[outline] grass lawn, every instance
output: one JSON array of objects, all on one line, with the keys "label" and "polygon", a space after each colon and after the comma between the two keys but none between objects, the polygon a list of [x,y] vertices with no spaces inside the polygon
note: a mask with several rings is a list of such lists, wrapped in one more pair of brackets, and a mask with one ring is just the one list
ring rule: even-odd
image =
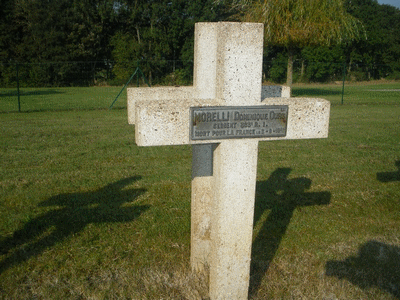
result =
[{"label": "grass lawn", "polygon": [[[122,87],[110,86],[104,86],[102,87],[75,87],[45,88],[20,88],[20,106],[22,112],[54,111],[71,110],[105,109],[109,107],[117,97],[120,94],[113,107],[116,108],[126,108],[126,91],[121,92]],[[344,104],[356,104],[385,105],[398,104],[400,99],[400,82],[380,81],[370,81],[372,82],[346,83],[344,90],[343,101]],[[334,105],[342,103],[342,83],[336,84],[295,84],[293,87],[293,97],[319,97],[329,100]],[[19,110],[17,89],[0,88],[0,113],[9,112],[15,112]]]},{"label": "grass lawn", "polygon": [[[62,87],[58,88],[20,88],[20,106],[22,112],[35,111],[48,111],[71,110],[104,109],[109,107],[121,91],[122,87]],[[0,91],[0,112],[14,112],[19,110],[17,89],[6,89],[2,88]],[[117,108],[126,107],[126,92],[121,94],[113,107]]]},{"label": "grass lawn", "polygon": [[[134,144],[134,127],[127,124],[126,110],[79,110],[1,114],[0,145],[0,299],[207,299],[207,275],[190,273],[189,259],[190,247],[190,206],[191,146],[150,147],[140,148]],[[381,85],[347,87],[355,99],[339,106],[341,98],[331,91],[334,87],[330,86],[295,87],[294,95],[307,96],[320,88],[319,96],[332,100],[329,139],[318,140],[260,142],[259,153],[250,288],[250,299],[400,299],[400,92],[378,92],[379,98],[370,89],[382,89]],[[88,102],[88,108],[94,105],[93,100]],[[383,85],[387,90],[397,87]],[[123,106],[124,99],[116,102]]]},{"label": "grass lawn", "polygon": [[[376,81],[371,81],[369,82],[358,82],[354,83],[348,82],[345,83],[343,98],[343,104],[346,105],[352,104],[359,105],[384,105],[399,104],[400,98],[400,82]],[[333,105],[342,104],[342,92],[343,90],[342,83],[339,84],[295,84],[293,87],[293,96],[298,97],[321,97],[330,101]]]}]

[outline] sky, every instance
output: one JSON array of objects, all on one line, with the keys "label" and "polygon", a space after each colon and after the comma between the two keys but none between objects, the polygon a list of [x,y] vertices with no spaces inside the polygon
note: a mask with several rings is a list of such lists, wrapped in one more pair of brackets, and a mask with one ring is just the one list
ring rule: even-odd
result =
[{"label": "sky", "polygon": [[388,4],[394,6],[398,8],[400,8],[400,0],[378,0],[378,3],[383,4]]}]

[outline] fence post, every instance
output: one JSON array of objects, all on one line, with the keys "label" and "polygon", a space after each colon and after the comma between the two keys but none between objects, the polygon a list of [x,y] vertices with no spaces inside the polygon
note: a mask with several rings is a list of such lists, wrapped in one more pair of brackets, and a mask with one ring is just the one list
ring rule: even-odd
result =
[{"label": "fence post", "polygon": [[[139,72],[137,72],[137,87],[141,86],[140,85]],[[136,68],[137,71],[140,70],[139,63],[139,59],[137,62],[137,70]]]},{"label": "fence post", "polygon": [[137,80],[138,86],[139,88],[139,71],[144,80],[150,88],[150,85],[146,79],[143,73],[139,67],[139,61],[137,64],[138,66],[135,71],[131,76],[128,81],[121,90],[115,99],[110,106],[109,109],[111,109],[123,91],[129,84],[135,75],[137,75]]},{"label": "fence post", "polygon": [[344,99],[344,90],[345,86],[346,70],[346,63],[344,60],[343,67],[343,79],[342,92],[341,105],[343,105]]},{"label": "fence post", "polygon": [[124,90],[129,84],[135,75],[138,73],[139,69],[138,66],[135,71],[131,76],[129,79],[118,94],[115,99],[112,103],[109,108],[110,109],[112,108],[114,104],[117,100]]}]

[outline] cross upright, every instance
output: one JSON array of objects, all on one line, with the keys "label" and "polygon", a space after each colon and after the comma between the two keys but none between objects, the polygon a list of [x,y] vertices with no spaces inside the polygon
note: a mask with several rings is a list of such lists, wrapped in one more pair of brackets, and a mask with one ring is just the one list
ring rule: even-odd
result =
[{"label": "cross upright", "polygon": [[128,97],[128,122],[135,125],[135,137],[137,146],[175,145],[192,144],[192,192],[191,225],[191,265],[194,270],[201,270],[206,264],[210,268],[210,299],[247,299],[249,279],[257,167],[258,141],[282,139],[327,138],[330,106],[328,101],[320,99],[277,98],[261,99],[263,39],[263,24],[220,22],[217,23],[196,23],[195,30],[194,85],[189,87],[138,88],[129,90],[133,94]]}]

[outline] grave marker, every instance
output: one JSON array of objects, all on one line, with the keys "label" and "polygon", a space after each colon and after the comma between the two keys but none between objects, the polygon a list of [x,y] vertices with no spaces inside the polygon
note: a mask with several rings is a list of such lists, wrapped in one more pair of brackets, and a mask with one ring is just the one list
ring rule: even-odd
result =
[{"label": "grave marker", "polygon": [[268,98],[262,101],[261,74],[263,46],[263,25],[254,23],[237,23],[221,22],[217,23],[197,23],[195,29],[195,48],[194,87],[141,88],[135,91],[133,97],[128,97],[128,117],[130,123],[135,123],[135,136],[137,145],[144,146],[193,144],[192,174],[191,261],[193,269],[202,269],[202,265],[209,265],[210,273],[210,299],[247,299],[249,281],[258,147],[258,141],[285,139],[320,138],[327,137],[330,105],[328,101],[320,99],[280,98]]}]

